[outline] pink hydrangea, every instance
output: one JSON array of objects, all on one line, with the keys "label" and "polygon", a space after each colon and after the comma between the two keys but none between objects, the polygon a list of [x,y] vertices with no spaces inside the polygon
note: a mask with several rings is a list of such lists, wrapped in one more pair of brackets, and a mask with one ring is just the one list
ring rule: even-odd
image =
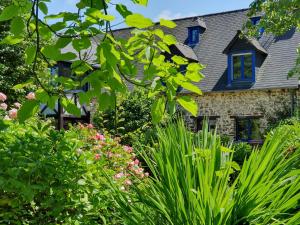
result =
[{"label": "pink hydrangea", "polygon": [[19,109],[20,109],[21,105],[21,104],[17,102],[13,104],[15,105],[14,106]]},{"label": "pink hydrangea", "polygon": [[113,153],[109,151],[107,154],[107,158],[112,158],[113,157]]},{"label": "pink hydrangea", "polygon": [[133,148],[129,146],[123,146],[123,148],[126,152],[131,153],[133,150]]},{"label": "pink hydrangea", "polygon": [[89,124],[86,126],[90,129],[93,129],[95,127],[91,124]]},{"label": "pink hydrangea", "polygon": [[101,141],[105,140],[105,139],[104,135],[97,133],[95,136],[96,141],[97,140],[101,140]]},{"label": "pink hydrangea", "polygon": [[10,110],[9,110],[8,114],[11,119],[13,119],[17,118],[17,114],[18,110],[14,108]]},{"label": "pink hydrangea", "polygon": [[124,173],[122,172],[119,173],[114,176],[115,179],[122,179],[120,178],[124,177]]},{"label": "pink hydrangea", "polygon": [[99,160],[101,158],[101,154],[95,154],[94,158],[95,160]]},{"label": "pink hydrangea", "polygon": [[132,185],[132,181],[128,179],[127,178],[124,182],[124,184],[128,186]]},{"label": "pink hydrangea", "polygon": [[5,110],[6,110],[8,106],[7,105],[6,103],[1,103],[0,105],[0,109]]},{"label": "pink hydrangea", "polygon": [[28,100],[32,100],[36,99],[35,93],[33,92],[29,92],[31,93],[28,93],[26,97]]},{"label": "pink hydrangea", "polygon": [[0,101],[4,102],[5,100],[6,102],[7,97],[4,93],[0,92]]},{"label": "pink hydrangea", "polygon": [[139,160],[137,159],[135,159],[134,162],[135,165],[138,165],[139,164]]}]

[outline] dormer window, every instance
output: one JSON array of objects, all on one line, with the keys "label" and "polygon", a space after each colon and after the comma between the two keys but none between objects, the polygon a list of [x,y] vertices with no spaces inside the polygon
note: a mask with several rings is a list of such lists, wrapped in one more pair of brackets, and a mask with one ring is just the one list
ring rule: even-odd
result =
[{"label": "dormer window", "polygon": [[241,81],[255,82],[255,51],[248,51],[250,52],[233,53],[228,55],[228,68],[229,86],[232,82]]},{"label": "dormer window", "polygon": [[188,45],[190,46],[194,46],[199,43],[200,31],[200,27],[198,26],[194,27],[189,27],[188,30]]},{"label": "dormer window", "polygon": [[[259,16],[255,17],[250,18],[251,20],[252,25],[257,26],[259,26],[259,21],[260,23],[261,17]],[[264,28],[263,27],[259,27],[258,32],[259,32],[258,34],[258,38],[259,38],[263,35],[264,31]]]}]

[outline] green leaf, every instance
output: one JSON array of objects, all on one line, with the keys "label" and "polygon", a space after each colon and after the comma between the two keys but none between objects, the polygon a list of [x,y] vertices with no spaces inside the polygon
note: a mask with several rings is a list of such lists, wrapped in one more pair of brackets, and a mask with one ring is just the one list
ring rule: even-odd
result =
[{"label": "green leaf", "polygon": [[26,121],[29,118],[33,116],[38,112],[39,108],[39,101],[35,100],[28,100],[23,104],[18,112],[18,119],[20,123],[22,123]]},{"label": "green leaf", "polygon": [[48,9],[47,5],[43,2],[39,2],[39,8],[46,16],[48,13]]},{"label": "green leaf", "polygon": [[59,22],[55,23],[51,25],[51,29],[55,31],[59,31],[65,29],[67,25],[67,23],[65,22]]},{"label": "green leaf", "polygon": [[116,9],[123,18],[125,18],[130,15],[132,14],[132,12],[128,10],[126,6],[122,4],[117,4],[116,7]]},{"label": "green leaf", "polygon": [[10,28],[10,32],[16,36],[20,36],[19,35],[23,34],[23,32],[25,28],[25,24],[22,18],[18,16],[13,19],[12,19]]},{"label": "green leaf", "polygon": [[184,58],[180,56],[176,55],[174,56],[170,59],[174,60],[172,61],[179,65],[184,65],[188,64],[188,63],[187,59]]},{"label": "green leaf", "polygon": [[165,97],[163,96],[161,97],[154,102],[151,108],[151,114],[153,123],[156,124],[162,120],[164,114],[165,108]]},{"label": "green leaf", "polygon": [[61,38],[63,37],[59,38],[56,42],[55,46],[60,49],[65,47],[73,40],[70,38]]},{"label": "green leaf", "polygon": [[74,61],[71,66],[73,74],[74,72],[75,74],[80,76],[85,74],[89,71],[92,71],[93,69],[89,64],[84,61],[80,60],[76,60],[78,61]]},{"label": "green leaf", "polygon": [[116,18],[112,15],[107,15],[103,14],[100,10],[93,8],[88,8],[85,14],[88,16],[93,18],[96,19],[101,20],[112,21]]},{"label": "green leaf", "polygon": [[20,84],[18,84],[12,87],[14,88],[11,89],[15,90],[18,90],[23,89],[23,88],[28,86],[33,85],[33,81],[30,79],[25,82]]},{"label": "green leaf", "polygon": [[99,97],[98,96],[99,108],[100,110],[105,111],[107,109],[114,107],[115,103],[115,96],[112,94],[111,94],[104,92],[105,93],[101,93]]},{"label": "green leaf", "polygon": [[170,28],[175,28],[177,26],[175,22],[169,20],[161,19],[160,20],[160,25],[163,26]]},{"label": "green leaf", "polygon": [[177,43],[177,42],[176,38],[172,35],[165,35],[163,39],[164,42],[168,45],[172,45]]},{"label": "green leaf", "polygon": [[34,61],[36,53],[36,46],[29,46],[25,51],[25,63],[28,65],[32,63]]},{"label": "green leaf", "polygon": [[7,36],[0,42],[0,44],[4,44],[13,45],[17,44],[23,41],[23,39],[24,38],[20,37],[9,36],[11,35]]},{"label": "green leaf", "polygon": [[0,21],[4,21],[9,20],[18,15],[20,8],[15,5],[11,5],[13,4],[10,5],[3,10],[0,16]]},{"label": "green leaf", "polygon": [[36,99],[40,101],[41,102],[46,103],[48,101],[49,97],[49,96],[45,90],[43,89],[37,89],[39,90],[35,91]]},{"label": "green leaf", "polygon": [[147,6],[148,2],[148,0],[132,0],[132,2],[134,2],[135,4],[144,5],[142,6]]},{"label": "green leaf", "polygon": [[126,17],[125,21],[128,26],[135,27],[141,29],[149,27],[153,25],[153,23],[151,19],[147,18],[140,14],[133,14]]},{"label": "green leaf", "polygon": [[78,117],[82,116],[81,115],[81,109],[76,106],[71,100],[64,98],[61,101],[61,103],[67,112]]},{"label": "green leaf", "polygon": [[77,52],[78,50],[78,52],[84,49],[86,49],[90,47],[91,46],[91,42],[89,38],[85,37],[78,39],[73,39],[72,44],[72,45]]},{"label": "green leaf", "polygon": [[51,45],[50,46],[46,46],[41,49],[41,52],[48,58],[57,61],[70,61],[76,58],[78,56],[75,53],[69,52],[62,54],[61,53],[59,49],[55,46]]},{"label": "green leaf", "polygon": [[177,98],[177,102],[184,108],[194,116],[196,116],[198,111],[198,106],[196,102],[192,97],[188,96],[180,96]]},{"label": "green leaf", "polygon": [[200,95],[202,94],[202,92],[198,87],[191,83],[187,82],[182,82],[180,85],[185,89]]}]

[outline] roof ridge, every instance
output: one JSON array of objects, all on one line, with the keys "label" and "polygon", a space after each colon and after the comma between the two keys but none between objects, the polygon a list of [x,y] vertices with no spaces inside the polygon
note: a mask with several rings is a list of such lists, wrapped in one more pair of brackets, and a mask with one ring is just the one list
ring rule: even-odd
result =
[{"label": "roof ridge", "polygon": [[[171,21],[178,21],[182,20],[195,18],[199,19],[203,19],[203,17],[205,17],[219,15],[233,13],[246,11],[250,9],[251,8],[244,8],[240,9],[227,11],[224,11],[215,13],[211,13],[202,15],[198,15],[186,17],[179,18],[175,19],[171,19]],[[132,27],[124,27],[126,28],[121,28],[113,30],[114,31],[119,31],[123,30],[132,29]],[[159,24],[159,20],[158,22],[154,22],[154,24]]]}]

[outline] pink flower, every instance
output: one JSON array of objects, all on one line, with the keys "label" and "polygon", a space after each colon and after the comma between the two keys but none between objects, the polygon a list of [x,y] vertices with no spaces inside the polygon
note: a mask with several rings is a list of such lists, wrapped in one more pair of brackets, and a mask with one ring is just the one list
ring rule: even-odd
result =
[{"label": "pink flower", "polygon": [[17,102],[13,104],[15,105],[14,106],[19,109],[20,109],[21,105],[21,104]]},{"label": "pink flower", "polygon": [[112,152],[108,152],[107,155],[108,158],[112,158],[113,157],[113,153]]},{"label": "pink flower", "polygon": [[128,179],[126,179],[124,183],[124,184],[128,186],[132,185],[132,181]]},{"label": "pink flower", "polygon": [[29,92],[31,93],[28,93],[26,97],[28,100],[32,100],[36,99],[35,93],[33,92]]},{"label": "pink flower", "polygon": [[146,177],[149,177],[149,173],[147,171],[145,174]]},{"label": "pink flower", "polygon": [[0,109],[5,110],[6,112],[7,107],[8,107],[6,103],[1,103],[0,105]]},{"label": "pink flower", "polygon": [[135,165],[138,165],[139,164],[139,160],[137,159],[135,159],[134,162]]},{"label": "pink flower", "polygon": [[95,160],[99,160],[101,157],[101,155],[99,154],[95,154],[94,158]]},{"label": "pink flower", "polygon": [[131,153],[133,149],[132,147],[128,146],[123,146],[123,148],[126,152]]},{"label": "pink flower", "polygon": [[124,177],[124,173],[122,172],[119,173],[114,176],[115,179],[119,179],[123,177]]},{"label": "pink flower", "polygon": [[93,129],[95,127],[91,124],[89,124],[86,126],[90,129]]},{"label": "pink flower", "polygon": [[17,118],[17,112],[18,110],[14,108],[10,110],[9,111],[8,113],[10,118],[13,119]]},{"label": "pink flower", "polygon": [[102,135],[98,133],[97,133],[95,137],[96,140],[101,140],[101,141],[105,140],[105,139],[104,135]]},{"label": "pink flower", "polygon": [[7,97],[4,93],[0,92],[0,101],[4,102],[5,100],[6,102]]}]

